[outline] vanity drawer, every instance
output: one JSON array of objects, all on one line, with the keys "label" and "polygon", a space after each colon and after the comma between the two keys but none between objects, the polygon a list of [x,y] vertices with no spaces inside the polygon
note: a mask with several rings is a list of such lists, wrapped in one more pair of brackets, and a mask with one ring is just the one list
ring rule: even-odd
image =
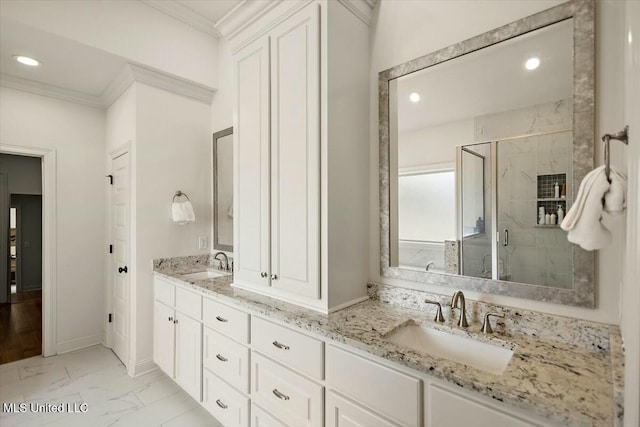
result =
[{"label": "vanity drawer", "polygon": [[323,426],[323,387],[310,380],[295,373],[257,353],[253,351],[251,355],[252,398],[260,405],[267,408],[277,417],[285,421],[287,425],[296,426]]},{"label": "vanity drawer", "polygon": [[171,307],[175,307],[175,285],[172,284],[158,277],[154,277],[154,296],[155,300],[159,301]]},{"label": "vanity drawer", "polygon": [[326,382],[328,386],[341,392],[368,407],[372,408],[402,425],[407,427],[420,425],[421,387],[421,381],[351,353],[332,346],[326,346]]},{"label": "vanity drawer", "polygon": [[251,427],[288,427],[284,423],[278,420],[266,411],[259,406],[252,402],[251,407]]},{"label": "vanity drawer", "polygon": [[249,315],[246,313],[223,304],[217,302],[207,298],[203,298],[203,321],[205,325],[224,335],[244,344],[249,344]]},{"label": "vanity drawer", "polygon": [[218,376],[244,393],[249,393],[249,349],[238,343],[222,335],[205,326],[203,337],[203,366],[209,369]]},{"label": "vanity drawer", "polygon": [[249,399],[209,371],[206,369],[203,370],[203,407],[226,427],[248,427],[249,423]]},{"label": "vanity drawer", "polygon": [[273,358],[287,366],[300,371],[316,379],[323,380],[323,355],[324,343],[321,341],[290,329],[275,324],[260,318],[254,317],[252,323],[252,341],[253,349]]},{"label": "vanity drawer", "polygon": [[195,319],[200,320],[202,319],[202,297],[197,293],[193,292],[177,287],[175,295],[175,305],[177,310]]}]

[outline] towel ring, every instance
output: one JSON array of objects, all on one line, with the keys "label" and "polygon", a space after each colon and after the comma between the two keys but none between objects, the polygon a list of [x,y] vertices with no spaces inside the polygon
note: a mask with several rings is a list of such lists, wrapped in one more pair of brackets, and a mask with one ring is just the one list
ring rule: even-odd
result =
[{"label": "towel ring", "polygon": [[176,200],[176,198],[183,197],[185,197],[187,201],[190,201],[189,197],[184,193],[179,190],[174,194],[172,201],[175,202]]},{"label": "towel ring", "polygon": [[629,144],[628,137],[629,126],[627,125],[624,129],[617,133],[613,134],[606,134],[602,136],[602,140],[604,144],[605,173],[608,181],[611,182],[610,177],[610,140],[617,140],[622,142],[627,145]]}]

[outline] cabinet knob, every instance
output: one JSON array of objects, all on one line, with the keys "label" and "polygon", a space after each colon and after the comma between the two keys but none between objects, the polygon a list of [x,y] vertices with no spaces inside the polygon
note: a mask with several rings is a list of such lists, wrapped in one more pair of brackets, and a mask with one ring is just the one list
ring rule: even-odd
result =
[{"label": "cabinet knob", "polygon": [[261,272],[261,277],[263,278],[265,278],[269,275],[265,272]]},{"label": "cabinet knob", "polygon": [[178,319],[174,319],[173,322],[174,324],[178,324]]},{"label": "cabinet knob", "polygon": [[168,316],[168,321],[171,322],[175,319],[174,318],[170,316],[169,318]]},{"label": "cabinet knob", "polygon": [[272,274],[271,277],[272,280],[277,280],[278,276],[276,274]]}]

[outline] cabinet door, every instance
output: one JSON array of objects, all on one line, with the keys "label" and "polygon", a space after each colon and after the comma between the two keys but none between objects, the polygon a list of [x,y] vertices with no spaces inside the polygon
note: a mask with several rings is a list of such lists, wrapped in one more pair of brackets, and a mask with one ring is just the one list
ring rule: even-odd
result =
[{"label": "cabinet door", "polygon": [[348,400],[340,396],[331,390],[327,393],[326,412],[326,427],[397,427],[398,425],[392,423]]},{"label": "cabinet door", "polygon": [[175,346],[174,323],[174,309],[160,302],[155,301],[154,308],[154,361],[169,377],[174,378],[174,356]]},{"label": "cabinet door", "polygon": [[177,383],[197,401],[201,401],[202,358],[202,327],[201,323],[178,312],[176,313],[175,336],[175,379]]},{"label": "cabinet door", "polygon": [[271,141],[271,259],[272,287],[307,297],[320,298],[320,129],[320,76],[319,5],[312,4],[282,23],[271,32],[271,112],[272,116]]},{"label": "cabinet door", "polygon": [[269,86],[269,41],[267,36],[257,40],[239,52],[234,57],[235,93],[236,114],[234,128],[234,263],[234,280],[239,283],[269,286],[270,262],[270,197]]},{"label": "cabinet door", "polygon": [[[455,426],[462,426],[466,425],[482,427],[532,427],[538,425],[509,412],[507,407],[498,409],[482,402],[470,399],[455,392],[430,384],[428,394],[428,404],[424,411],[426,420],[425,425],[429,427],[436,427],[448,425]],[[546,423],[541,425],[549,426],[553,424]]]}]

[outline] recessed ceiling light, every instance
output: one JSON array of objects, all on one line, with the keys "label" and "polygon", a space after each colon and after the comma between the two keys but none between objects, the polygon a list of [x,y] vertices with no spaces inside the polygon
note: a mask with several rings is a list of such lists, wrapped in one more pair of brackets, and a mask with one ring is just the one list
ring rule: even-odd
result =
[{"label": "recessed ceiling light", "polygon": [[409,98],[411,102],[416,103],[420,101],[420,96],[418,93],[414,92],[410,94]]},{"label": "recessed ceiling light", "polygon": [[33,58],[25,56],[18,55],[14,55],[13,58],[21,64],[34,67],[40,65],[39,61]]},{"label": "recessed ceiling light", "polygon": [[525,68],[530,71],[533,70],[537,69],[540,65],[541,61],[540,58],[536,57],[530,57],[525,63]]}]

